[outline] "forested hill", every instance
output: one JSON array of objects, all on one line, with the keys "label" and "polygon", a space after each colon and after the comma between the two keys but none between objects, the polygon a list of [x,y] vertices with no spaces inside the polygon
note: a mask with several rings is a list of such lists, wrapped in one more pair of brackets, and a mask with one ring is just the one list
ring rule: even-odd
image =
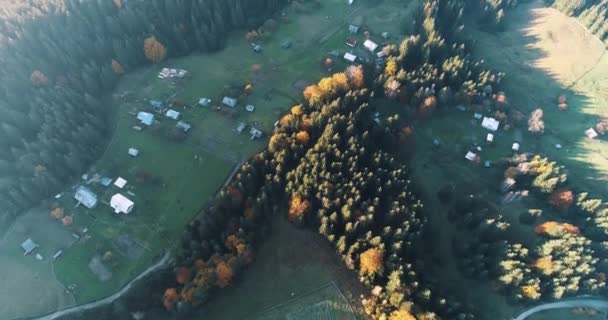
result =
[{"label": "forested hill", "polygon": [[[110,107],[101,102],[102,95],[113,87],[121,74],[145,63],[159,62],[168,56],[184,55],[196,51],[212,51],[223,47],[225,33],[231,29],[260,24],[265,15],[270,14],[284,4],[286,0],[148,0],[144,1],[108,0],[59,0],[39,1],[5,0],[1,3],[0,44],[0,153],[0,226],[4,227],[24,209],[35,204],[48,195],[59,191],[70,177],[78,176],[104,148],[111,126],[108,122]],[[154,50],[143,51],[146,40],[148,48]]]},{"label": "forested hill", "polygon": [[598,36],[603,41],[605,45],[608,45],[608,2],[597,0],[546,0],[546,2],[569,16],[575,17],[594,34]]}]

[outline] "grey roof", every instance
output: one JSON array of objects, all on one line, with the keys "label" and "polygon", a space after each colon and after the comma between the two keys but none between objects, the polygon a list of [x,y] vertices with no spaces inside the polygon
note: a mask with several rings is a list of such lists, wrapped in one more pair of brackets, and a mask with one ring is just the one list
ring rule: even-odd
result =
[{"label": "grey roof", "polygon": [[24,254],[26,255],[30,253],[36,249],[39,245],[34,242],[31,238],[29,238],[25,240],[21,245],[22,249],[26,252]]},{"label": "grey roof", "polygon": [[74,196],[75,199],[89,209],[95,207],[97,204],[98,198],[97,200],[97,195],[94,193],[89,189],[83,186],[81,186],[77,188],[77,189]]}]

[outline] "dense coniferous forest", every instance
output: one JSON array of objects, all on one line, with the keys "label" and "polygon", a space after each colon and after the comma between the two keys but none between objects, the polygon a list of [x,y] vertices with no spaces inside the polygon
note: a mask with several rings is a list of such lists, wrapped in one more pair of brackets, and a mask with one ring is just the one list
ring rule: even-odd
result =
[{"label": "dense coniferous forest", "polygon": [[593,33],[599,37],[605,44],[608,44],[608,4],[606,1],[592,0],[546,0],[546,2],[562,12],[568,15],[576,18]]},{"label": "dense coniferous forest", "polygon": [[59,191],[67,180],[80,174],[103,150],[112,129],[111,121],[112,107],[104,104],[103,95],[114,85],[121,74],[149,62],[159,62],[167,57],[216,50],[223,46],[226,32],[231,29],[260,24],[264,16],[270,14],[285,3],[280,0],[263,0],[255,1],[235,0],[165,1],[161,0],[143,1],[90,1],[67,0],[63,1],[15,1],[2,8],[3,19],[0,25],[0,72],[2,79],[0,88],[0,166],[0,225],[5,226],[22,210],[37,203],[46,196]]}]

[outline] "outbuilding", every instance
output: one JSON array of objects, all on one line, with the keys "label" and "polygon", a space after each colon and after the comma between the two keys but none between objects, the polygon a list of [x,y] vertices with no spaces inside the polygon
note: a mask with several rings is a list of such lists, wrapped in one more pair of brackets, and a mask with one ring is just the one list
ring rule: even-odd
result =
[{"label": "outbuilding", "polygon": [[118,177],[114,183],[114,186],[118,187],[119,189],[123,189],[127,183],[127,182],[128,181],[121,177]]},{"label": "outbuilding", "polygon": [[227,106],[232,108],[236,107],[237,103],[237,99],[229,97],[224,97],[222,100],[222,104],[226,105]]},{"label": "outbuilding", "polygon": [[166,111],[165,116],[172,119],[177,120],[181,117],[180,113],[172,109],[170,109]]},{"label": "outbuilding", "polygon": [[357,57],[357,56],[351,53],[347,52],[346,52],[344,56],[344,59],[349,62],[354,63],[356,61]]},{"label": "outbuilding", "polygon": [[131,213],[134,207],[134,202],[129,199],[121,194],[119,193],[118,193],[111,197],[110,205],[114,210],[115,214],[116,213],[128,214]]},{"label": "outbuilding", "polygon": [[188,123],[183,121],[178,121],[176,125],[176,128],[181,130],[186,133],[190,131],[191,127],[192,126]]},{"label": "outbuilding", "polygon": [[200,98],[198,102],[198,105],[202,107],[209,107],[211,103],[211,100],[208,98],[202,97],[204,98]]},{"label": "outbuilding", "polygon": [[263,132],[262,131],[258,129],[253,126],[252,126],[250,130],[251,138],[251,140],[258,139],[262,137],[263,136]]},{"label": "outbuilding", "polygon": [[135,148],[129,148],[128,150],[128,154],[133,157],[137,157],[139,154],[139,150]]}]

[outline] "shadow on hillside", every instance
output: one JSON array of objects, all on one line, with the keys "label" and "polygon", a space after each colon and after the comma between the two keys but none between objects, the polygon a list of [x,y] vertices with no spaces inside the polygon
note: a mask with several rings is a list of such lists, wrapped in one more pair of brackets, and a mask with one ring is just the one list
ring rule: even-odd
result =
[{"label": "shadow on hillside", "polygon": [[[598,148],[592,149],[592,145],[604,144],[604,141],[594,141],[585,136],[585,130],[595,127],[600,117],[597,97],[587,92],[575,89],[582,78],[589,77],[589,72],[605,57],[598,51],[589,53],[587,49],[596,49],[594,43],[585,48],[576,48],[574,54],[549,52],[544,48],[563,49],[568,39],[549,30],[539,30],[547,22],[542,20],[561,18],[565,21],[570,20],[556,11],[548,18],[546,11],[551,9],[540,10],[533,4],[523,4],[514,14],[518,14],[505,29],[514,30],[496,34],[475,32],[479,37],[474,54],[480,59],[485,59],[487,65],[494,70],[507,73],[503,86],[510,103],[510,108],[518,110],[527,115],[536,108],[540,108],[544,111],[545,133],[538,138],[527,132],[525,124],[522,128],[523,133],[522,151],[540,154],[566,167],[570,174],[573,189],[589,191],[600,197],[606,196],[606,189],[599,185],[608,181],[608,158],[603,156]],[[558,109],[558,95],[566,95],[568,99],[568,108],[565,112]],[[538,33],[547,33],[547,37],[538,36]],[[546,64],[553,65],[552,69],[545,68]],[[552,41],[560,45],[545,44]],[[594,37],[587,41],[597,41]],[[581,41],[572,41],[579,45]],[[558,144],[563,147],[557,149]]]}]

